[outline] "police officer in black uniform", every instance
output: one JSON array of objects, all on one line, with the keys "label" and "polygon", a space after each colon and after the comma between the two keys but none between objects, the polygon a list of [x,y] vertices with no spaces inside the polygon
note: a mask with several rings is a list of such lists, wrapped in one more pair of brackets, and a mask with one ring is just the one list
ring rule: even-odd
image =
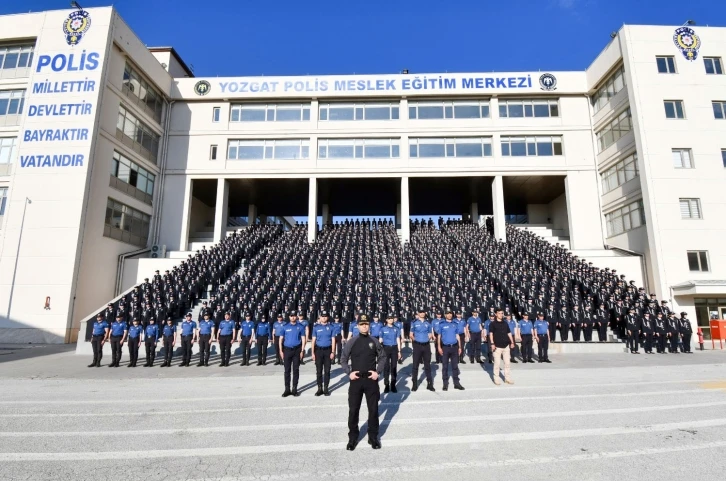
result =
[{"label": "police officer in black uniform", "polygon": [[641,322],[639,317],[635,313],[635,308],[630,308],[625,320],[626,324],[626,328],[628,339],[628,344],[631,353],[635,354],[639,354],[638,350],[639,344],[639,336],[641,328]]},{"label": "police officer in black uniform", "polygon": [[692,353],[691,348],[692,327],[689,319],[687,319],[687,312],[681,312],[681,317],[679,321],[679,330],[681,335],[682,347],[684,353]]}]

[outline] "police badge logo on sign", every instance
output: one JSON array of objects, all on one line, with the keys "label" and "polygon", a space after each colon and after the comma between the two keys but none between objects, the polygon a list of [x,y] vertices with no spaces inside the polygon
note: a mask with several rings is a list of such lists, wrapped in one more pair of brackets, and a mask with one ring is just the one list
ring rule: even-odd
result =
[{"label": "police badge logo on sign", "polygon": [[539,81],[541,90],[548,91],[552,91],[556,90],[557,81],[555,76],[549,73],[545,73],[540,77]]},{"label": "police badge logo on sign", "polygon": [[675,30],[673,37],[674,44],[682,53],[687,60],[692,61],[696,60],[701,44],[700,36],[696,35],[694,30],[688,27],[680,27]]},{"label": "police badge logo on sign", "polygon": [[63,29],[68,45],[73,46],[77,45],[91,26],[91,18],[89,13],[81,9],[79,9],[70,13],[63,23]]}]

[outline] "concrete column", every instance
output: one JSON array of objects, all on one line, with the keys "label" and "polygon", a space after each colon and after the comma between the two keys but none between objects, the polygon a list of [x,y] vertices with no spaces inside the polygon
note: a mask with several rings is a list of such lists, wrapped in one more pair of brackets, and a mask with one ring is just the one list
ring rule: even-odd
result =
[{"label": "concrete column", "polygon": [[506,241],[506,226],[504,206],[503,185],[503,180],[502,176],[495,176],[492,182],[492,194],[493,216],[494,236],[497,240]]},{"label": "concrete column", "polygon": [[330,214],[329,204],[323,204],[322,207],[322,221],[324,227],[326,225],[332,222],[332,218]]},{"label": "concrete column", "polygon": [[248,225],[252,225],[256,224],[258,214],[257,207],[255,204],[249,204],[248,209]]},{"label": "concrete column", "polygon": [[471,205],[470,214],[471,218],[471,222],[474,224],[478,224],[479,215],[478,212],[478,203],[474,201]]},{"label": "concrete column", "polygon": [[401,241],[404,243],[410,240],[410,228],[409,219],[410,215],[409,210],[409,177],[401,177],[401,196],[400,211],[401,233]]},{"label": "concrete column", "polygon": [[188,248],[189,231],[190,229],[191,213],[193,193],[193,181],[191,178],[187,178],[185,189],[182,213],[181,229],[181,233],[179,245],[179,251],[186,251]]},{"label": "concrete column", "polygon": [[229,214],[228,208],[229,188],[229,183],[225,178],[220,178],[218,181],[215,212],[214,231],[214,242],[217,243],[224,239],[226,235],[226,231]]},{"label": "concrete column", "polygon": [[310,243],[314,242],[316,237],[317,215],[317,180],[314,176],[309,179],[309,191],[308,214],[308,242]]},{"label": "concrete column", "polygon": [[400,229],[401,227],[401,203],[397,204],[394,221],[394,224],[396,229]]},{"label": "concrete column", "polygon": [[598,176],[596,171],[570,171],[565,179],[565,190],[570,240],[570,249],[603,249],[603,238],[602,225],[595,213],[600,213],[597,184]]}]

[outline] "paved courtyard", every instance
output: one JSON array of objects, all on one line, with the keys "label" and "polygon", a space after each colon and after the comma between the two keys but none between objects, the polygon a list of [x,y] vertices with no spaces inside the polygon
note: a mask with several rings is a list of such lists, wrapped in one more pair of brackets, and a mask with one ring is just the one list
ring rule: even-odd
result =
[{"label": "paved courtyard", "polygon": [[572,354],[552,356],[554,364],[513,364],[514,386],[495,386],[491,380],[491,365],[463,365],[462,382],[467,390],[442,392],[440,372],[436,374],[436,392],[410,392],[410,359],[403,364],[398,394],[383,395],[380,409],[382,450],[374,451],[363,441],[354,452],[346,452],[347,387],[336,368],[332,396],[315,398],[314,365],[301,366],[301,385],[305,390],[299,398],[282,398],[282,370],[278,366],[159,368],[85,368],[91,359],[75,355],[69,346],[20,348],[0,347],[0,480],[185,480],[202,481],[335,479],[422,480],[502,478],[509,480],[721,479],[726,465],[726,352],[708,351],[687,355]]}]

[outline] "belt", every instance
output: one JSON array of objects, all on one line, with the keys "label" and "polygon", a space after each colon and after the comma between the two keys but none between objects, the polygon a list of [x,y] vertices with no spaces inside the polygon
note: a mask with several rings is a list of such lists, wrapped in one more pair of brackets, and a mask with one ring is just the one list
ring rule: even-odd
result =
[{"label": "belt", "polygon": [[332,348],[332,344],[331,346],[322,346],[316,345],[316,350],[320,349],[321,350],[330,349]]},{"label": "belt", "polygon": [[184,339],[187,338],[191,338],[194,336],[191,334],[187,335],[182,335],[183,340]]},{"label": "belt", "polygon": [[547,334],[547,332],[543,333],[537,333],[538,336],[546,336]]},{"label": "belt", "polygon": [[293,350],[301,346],[301,344],[299,344],[299,345],[291,347],[287,346],[283,346],[283,348],[289,350]]},{"label": "belt", "polygon": [[430,344],[430,342],[429,341],[425,342],[422,342],[414,341],[414,344],[422,345],[425,346]]},{"label": "belt", "polygon": [[111,338],[120,338],[124,335],[113,335],[112,333]]},{"label": "belt", "polygon": [[454,346],[458,347],[458,343],[453,343],[455,344],[443,344],[443,347],[456,347]]},{"label": "belt", "polygon": [[396,344],[389,345],[383,344],[384,347],[398,347],[398,345]]},{"label": "belt", "polygon": [[528,335],[530,336],[533,334],[531,333],[522,333],[520,334],[524,336]]}]

